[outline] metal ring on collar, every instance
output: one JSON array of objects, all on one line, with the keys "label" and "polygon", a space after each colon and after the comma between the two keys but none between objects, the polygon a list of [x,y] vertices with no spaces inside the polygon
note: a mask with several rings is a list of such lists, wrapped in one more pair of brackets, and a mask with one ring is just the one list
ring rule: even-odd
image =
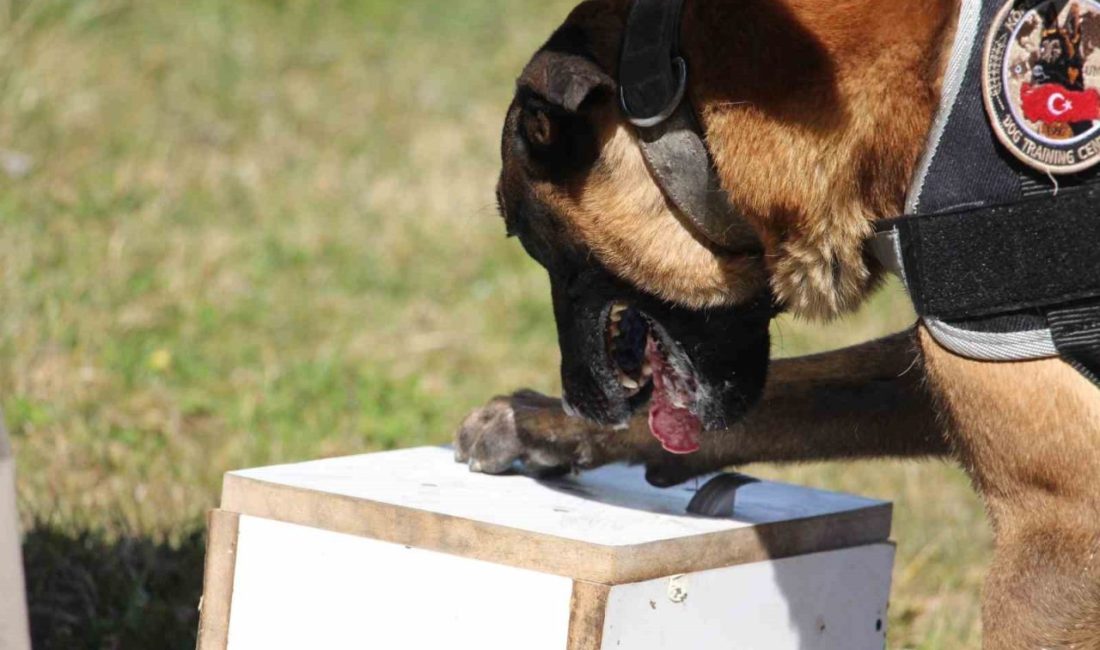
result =
[{"label": "metal ring on collar", "polygon": [[628,120],[634,125],[640,128],[649,128],[657,126],[667,120],[677,109],[683,100],[686,93],[687,81],[687,68],[686,61],[681,57],[677,57],[672,60],[676,67],[678,79],[678,87],[671,101],[664,109],[654,116],[650,117],[634,117],[626,103],[622,87],[620,87],[620,103]]}]

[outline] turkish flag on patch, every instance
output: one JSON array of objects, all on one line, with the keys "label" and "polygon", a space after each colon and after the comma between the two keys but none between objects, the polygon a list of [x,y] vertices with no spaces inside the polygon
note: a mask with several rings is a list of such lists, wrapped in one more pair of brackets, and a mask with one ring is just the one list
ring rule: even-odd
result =
[{"label": "turkish flag on patch", "polygon": [[1045,84],[1035,87],[1025,83],[1021,89],[1021,105],[1025,117],[1032,122],[1057,123],[1072,123],[1100,119],[1100,94],[1094,89],[1079,91],[1068,90],[1059,84]]}]

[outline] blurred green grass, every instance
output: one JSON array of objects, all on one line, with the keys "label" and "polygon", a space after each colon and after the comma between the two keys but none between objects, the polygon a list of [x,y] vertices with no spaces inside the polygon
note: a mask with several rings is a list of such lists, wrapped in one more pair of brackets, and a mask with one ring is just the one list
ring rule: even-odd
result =
[{"label": "blurred green grass", "polygon": [[[0,356],[0,399],[18,454],[36,647],[146,647],[149,638],[171,639],[165,647],[193,647],[203,512],[216,503],[221,474],[230,468],[446,441],[463,414],[489,396],[523,386],[555,392],[557,352],[545,276],[504,233],[492,207],[500,123],[519,67],[569,10],[574,1],[460,0],[443,5],[425,0],[260,1],[0,0]],[[960,472],[941,463],[878,463],[751,469],[754,473],[894,499],[899,554],[891,616],[891,648],[978,648],[978,591],[990,544],[981,509]],[[775,329],[778,354],[795,354],[854,342],[907,326],[912,316],[897,286],[889,286],[864,312],[826,328],[783,320]]]}]

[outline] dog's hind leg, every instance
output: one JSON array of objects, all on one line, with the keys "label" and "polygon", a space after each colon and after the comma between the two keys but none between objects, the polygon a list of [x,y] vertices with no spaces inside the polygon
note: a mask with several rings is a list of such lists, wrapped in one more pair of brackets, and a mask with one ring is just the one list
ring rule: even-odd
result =
[{"label": "dog's hind leg", "polygon": [[745,420],[728,430],[703,434],[700,451],[684,457],[665,452],[650,432],[644,408],[622,429],[603,428],[565,414],[558,400],[527,392],[494,400],[468,417],[456,437],[456,458],[477,470],[492,473],[506,471],[519,459],[538,472],[574,467],[587,468],[618,461],[647,464],[649,481],[668,486],[728,466],[752,462],[944,455],[950,453],[925,386],[923,369],[913,330],[876,341],[829,353],[774,362],[765,395]]}]

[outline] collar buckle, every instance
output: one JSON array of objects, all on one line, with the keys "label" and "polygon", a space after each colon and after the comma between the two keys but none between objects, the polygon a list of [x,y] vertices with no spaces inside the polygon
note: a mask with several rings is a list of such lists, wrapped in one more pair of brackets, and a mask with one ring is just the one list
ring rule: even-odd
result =
[{"label": "collar buckle", "polygon": [[639,128],[650,128],[660,125],[675,113],[683,100],[686,93],[687,81],[687,63],[682,57],[678,56],[672,59],[677,81],[677,87],[668,104],[656,114],[648,117],[637,116],[631,110],[626,99],[624,87],[620,85],[620,104],[629,122]]}]

